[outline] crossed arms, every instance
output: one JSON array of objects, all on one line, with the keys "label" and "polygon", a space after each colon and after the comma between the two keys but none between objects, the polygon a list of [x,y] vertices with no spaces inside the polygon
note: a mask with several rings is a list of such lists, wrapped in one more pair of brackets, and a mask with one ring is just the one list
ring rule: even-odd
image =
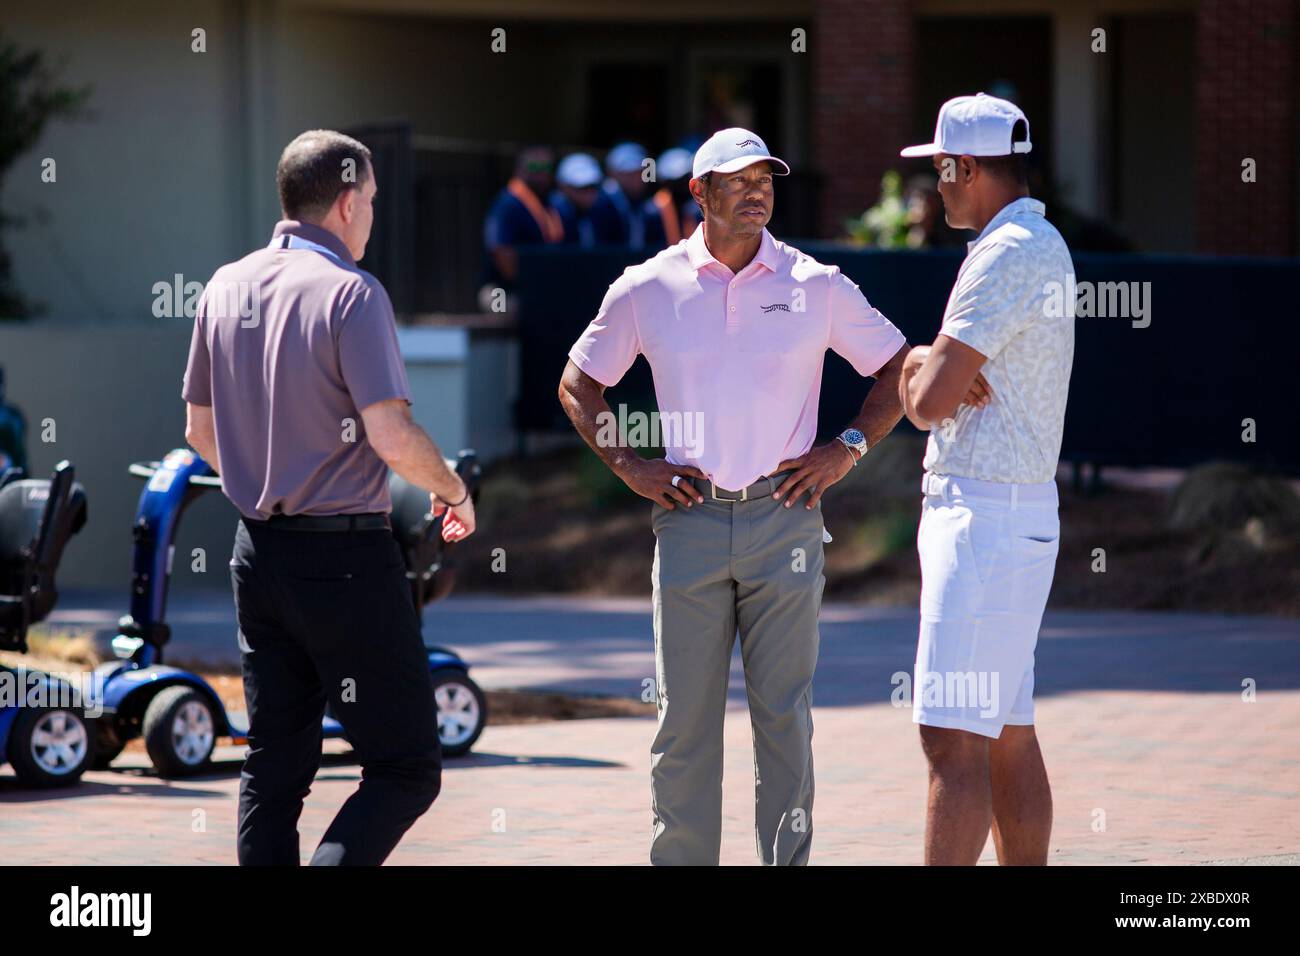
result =
[{"label": "crossed arms", "polygon": [[898,393],[903,411],[914,426],[923,431],[927,431],[956,415],[959,406],[965,404],[980,407],[988,404],[994,394],[980,371],[987,359],[979,351],[949,336],[940,334],[933,345],[913,347],[904,362],[898,384]]}]

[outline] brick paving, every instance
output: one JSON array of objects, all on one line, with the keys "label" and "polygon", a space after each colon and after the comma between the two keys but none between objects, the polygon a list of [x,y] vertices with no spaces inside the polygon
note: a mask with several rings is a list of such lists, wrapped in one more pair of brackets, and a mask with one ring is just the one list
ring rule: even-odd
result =
[{"label": "brick paving", "polygon": [[[1237,693],[1196,693],[1141,690],[1069,692],[1048,696],[1038,702],[1039,729],[1056,795],[1052,863],[1197,863],[1229,860],[1280,861],[1300,851],[1300,690],[1261,691],[1255,703],[1245,703]],[[488,727],[473,756],[448,762],[443,795],[392,856],[393,864],[642,864],[647,859],[650,719],[628,718]],[[116,770],[89,773],[78,787],[62,792],[20,791],[7,767],[0,770],[0,857],[3,863],[231,864],[240,747],[219,747],[215,772],[198,780],[168,782],[154,778],[141,759],[123,755]],[[914,864],[920,861],[925,771],[908,711],[881,704],[817,707],[815,741],[817,788],[814,864]],[[747,865],[756,862],[751,825],[753,792],[750,734],[744,709],[728,712],[723,863]],[[307,857],[337,807],[357,783],[358,771],[339,742],[333,742],[302,816],[303,852]]]}]

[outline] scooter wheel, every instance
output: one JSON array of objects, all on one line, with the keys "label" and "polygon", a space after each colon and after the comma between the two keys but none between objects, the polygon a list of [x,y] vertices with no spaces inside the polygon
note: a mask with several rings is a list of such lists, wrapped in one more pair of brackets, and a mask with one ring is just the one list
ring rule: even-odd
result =
[{"label": "scooter wheel", "polygon": [[11,730],[7,756],[20,783],[26,786],[44,788],[63,786],[75,783],[91,765],[95,752],[95,736],[81,714],[70,708],[21,708]]},{"label": "scooter wheel", "polygon": [[162,777],[183,777],[201,772],[207,765],[215,745],[216,725],[210,700],[202,693],[189,686],[172,686],[162,690],[151,700],[145,712],[143,723],[143,735],[147,751],[156,770]]},{"label": "scooter wheel", "polygon": [[440,670],[432,675],[437,713],[437,725],[443,756],[459,756],[469,752],[481,734],[487,722],[487,702],[482,690],[464,672],[457,670]]}]

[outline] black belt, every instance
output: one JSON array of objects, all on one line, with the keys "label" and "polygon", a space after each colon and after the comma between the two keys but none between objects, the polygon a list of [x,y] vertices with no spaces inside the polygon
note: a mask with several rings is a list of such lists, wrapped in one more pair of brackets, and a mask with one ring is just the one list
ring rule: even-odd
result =
[{"label": "black belt", "polygon": [[391,528],[389,517],[386,513],[364,513],[343,515],[274,515],[264,521],[243,519],[256,526],[280,530],[323,532],[337,532],[379,530],[387,530]]}]

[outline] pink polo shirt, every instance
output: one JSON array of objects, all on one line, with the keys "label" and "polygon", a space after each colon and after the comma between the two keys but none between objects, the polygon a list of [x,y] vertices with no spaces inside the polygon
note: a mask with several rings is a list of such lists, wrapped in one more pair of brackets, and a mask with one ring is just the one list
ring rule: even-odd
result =
[{"label": "pink polo shirt", "polygon": [[660,416],[660,434],[669,462],[696,465],[721,488],[736,491],[775,471],[780,462],[806,454],[814,440],[825,350],[834,349],[863,376],[872,376],[906,343],[903,334],[866,300],[857,286],[835,267],[824,265],[764,232],[758,255],[737,275],[709,253],[702,228],[646,262],[629,268],[610,286],[598,314],[568,353],[579,369],[607,387],[618,382],[641,353],[652,369]]}]

